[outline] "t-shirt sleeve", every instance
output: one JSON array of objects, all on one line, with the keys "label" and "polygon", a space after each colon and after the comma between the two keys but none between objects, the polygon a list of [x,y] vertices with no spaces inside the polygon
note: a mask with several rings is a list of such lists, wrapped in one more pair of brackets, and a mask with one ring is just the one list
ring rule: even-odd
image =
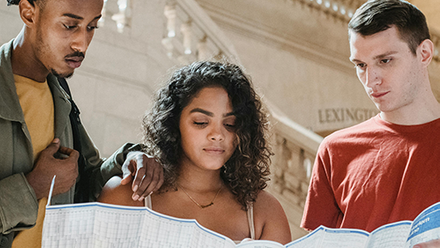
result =
[{"label": "t-shirt sleeve", "polygon": [[314,166],[309,187],[302,220],[301,227],[307,230],[313,230],[322,225],[333,228],[339,226],[343,215],[336,201],[333,189],[331,183],[331,158],[325,142],[323,142],[320,146],[316,157]]}]

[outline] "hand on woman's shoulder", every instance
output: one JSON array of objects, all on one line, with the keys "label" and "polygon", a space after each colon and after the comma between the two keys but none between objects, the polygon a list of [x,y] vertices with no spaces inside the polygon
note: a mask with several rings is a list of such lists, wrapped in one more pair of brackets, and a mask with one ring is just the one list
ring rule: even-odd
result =
[{"label": "hand on woman's shoulder", "polygon": [[122,186],[121,182],[122,178],[118,176],[114,176],[107,182],[103,188],[98,200],[100,202],[119,205],[134,206],[144,206],[144,201],[135,201],[131,198],[133,193],[131,187],[131,183]]},{"label": "hand on woman's shoulder", "polygon": [[285,213],[280,203],[273,195],[266,191],[262,190],[259,194],[254,205],[254,212],[256,231],[257,235],[260,234],[260,237],[256,237],[259,239],[268,240],[273,240],[285,244],[291,241],[291,234],[289,224]]}]

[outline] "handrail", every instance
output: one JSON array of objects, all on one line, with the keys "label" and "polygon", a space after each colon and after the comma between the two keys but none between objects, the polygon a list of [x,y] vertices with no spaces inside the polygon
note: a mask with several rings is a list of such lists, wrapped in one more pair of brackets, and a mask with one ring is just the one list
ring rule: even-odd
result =
[{"label": "handrail", "polygon": [[292,120],[283,113],[279,108],[267,101],[265,103],[271,115],[273,122],[274,120],[275,131],[280,134],[288,140],[302,147],[306,151],[315,155],[323,138],[314,132],[300,125]]}]

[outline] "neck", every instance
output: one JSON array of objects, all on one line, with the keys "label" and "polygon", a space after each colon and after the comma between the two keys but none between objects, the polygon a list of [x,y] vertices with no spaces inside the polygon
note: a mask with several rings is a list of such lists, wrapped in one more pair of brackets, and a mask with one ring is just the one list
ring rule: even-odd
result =
[{"label": "neck", "polygon": [[182,168],[180,172],[179,177],[177,180],[178,185],[184,188],[188,191],[201,193],[206,192],[204,193],[211,192],[216,192],[224,184],[220,176],[220,170],[213,171],[198,169],[200,168]]},{"label": "neck", "polygon": [[196,205],[200,208],[203,209],[210,207],[215,204],[216,199],[218,198],[221,192],[224,187],[224,184],[220,177],[219,170],[213,171],[207,170],[203,170],[193,166],[189,166],[194,168],[181,169],[181,173],[178,178],[177,183],[178,191],[180,191],[184,194]]},{"label": "neck", "polygon": [[423,102],[419,104],[415,105],[407,106],[398,110],[389,112],[381,112],[380,115],[381,119],[391,123],[402,125],[415,125],[427,123],[436,119],[440,118],[440,105],[434,96],[434,95],[424,98]]},{"label": "neck", "polygon": [[24,26],[13,42],[13,49],[11,61],[12,63],[12,70],[14,74],[26,77],[34,80],[38,82],[44,82],[49,73],[47,69],[37,58],[34,52],[34,47],[30,40],[30,31]]}]

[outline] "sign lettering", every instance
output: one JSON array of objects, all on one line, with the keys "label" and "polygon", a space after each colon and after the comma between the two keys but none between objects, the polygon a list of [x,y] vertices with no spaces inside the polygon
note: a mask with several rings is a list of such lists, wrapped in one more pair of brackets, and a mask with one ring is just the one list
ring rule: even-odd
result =
[{"label": "sign lettering", "polygon": [[319,121],[320,124],[332,123],[355,122],[361,122],[369,119],[374,116],[378,113],[378,109],[372,109],[352,108],[330,108],[326,109],[318,109]]}]

